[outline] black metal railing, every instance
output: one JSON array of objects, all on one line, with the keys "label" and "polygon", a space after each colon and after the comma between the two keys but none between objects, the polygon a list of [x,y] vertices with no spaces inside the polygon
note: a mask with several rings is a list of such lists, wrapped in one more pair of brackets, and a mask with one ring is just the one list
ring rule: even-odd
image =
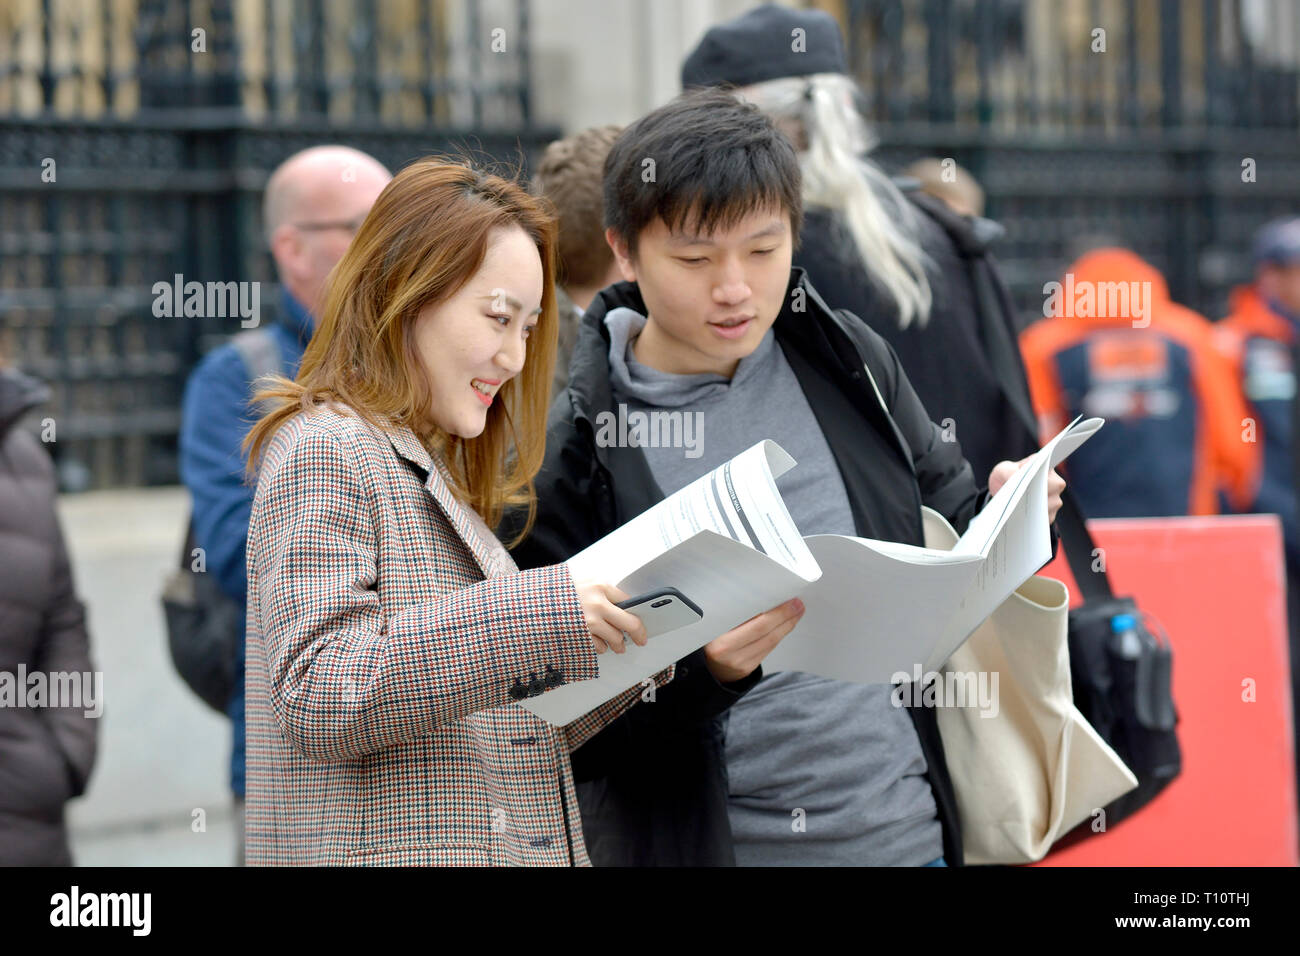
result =
[{"label": "black metal railing", "polygon": [[876,123],[932,123],[1009,130],[1081,130],[1118,132],[1154,128],[1270,128],[1295,130],[1300,119],[1300,11],[1293,0],[1061,0],[1046,4],[1019,0],[847,0],[849,51],[866,96],[865,110]]},{"label": "black metal railing", "polygon": [[[326,141],[357,146],[393,167],[464,142],[488,157],[527,162],[558,130],[537,128],[530,111],[528,18],[548,11],[521,0],[161,0],[75,5],[46,0],[5,11],[10,28],[0,36],[0,253],[0,350],[53,385],[56,398],[41,414],[57,421],[56,454],[68,488],[175,481],[177,412],[185,377],[201,354],[239,329],[239,319],[155,317],[151,287],[180,273],[189,281],[261,281],[264,313],[274,317],[274,271],[261,238],[260,192],[271,169],[294,151]],[[955,158],[985,186],[989,213],[1009,229],[997,251],[1024,316],[1042,310],[1042,284],[1059,276],[1080,236],[1104,234],[1132,247],[1164,272],[1175,298],[1212,317],[1222,314],[1229,285],[1247,276],[1250,235],[1268,217],[1300,211],[1296,50],[1300,5],[1287,0],[844,0],[846,34],[866,113],[882,141],[876,157],[891,169],[924,155]],[[1105,51],[1093,51],[1096,29],[1104,29]]]},{"label": "black metal railing", "polygon": [[54,398],[33,417],[54,419],[57,439],[52,448],[66,489],[175,482],[180,400],[186,377],[201,354],[241,329],[239,316],[156,317],[153,287],[161,281],[259,282],[263,321],[274,320],[278,298],[274,270],[262,238],[260,197],[268,174],[289,154],[326,141],[366,150],[393,170],[430,153],[469,149],[485,160],[524,166],[559,130],[534,126],[529,117],[527,0],[498,0],[488,21],[472,0],[328,0],[153,0],[85,5],[71,18],[72,6],[44,0],[0,38],[0,101],[10,105],[0,120],[0,352],[51,386]]},{"label": "black metal railing", "polygon": [[1223,315],[1230,285],[1248,277],[1250,234],[1271,217],[1300,211],[1300,5],[1287,0],[1017,0],[847,0],[847,32],[851,58],[862,93],[861,106],[882,143],[876,157],[894,169],[923,156],[952,158],[972,172],[986,191],[989,213],[1009,230],[998,251],[1025,319],[1042,312],[1042,284],[1059,276],[1079,239],[1104,236],[1133,248],[1163,271],[1175,298],[1213,318]]},{"label": "black metal railing", "polygon": [[16,113],[90,116],[110,114],[125,116],[155,109],[237,108],[247,116],[280,119],[327,117],[407,126],[430,125],[508,129],[530,124],[528,0],[496,0],[488,13],[472,0],[165,0],[73,5],[44,0],[13,12],[9,30],[0,36],[0,84],[23,92],[14,102]]}]

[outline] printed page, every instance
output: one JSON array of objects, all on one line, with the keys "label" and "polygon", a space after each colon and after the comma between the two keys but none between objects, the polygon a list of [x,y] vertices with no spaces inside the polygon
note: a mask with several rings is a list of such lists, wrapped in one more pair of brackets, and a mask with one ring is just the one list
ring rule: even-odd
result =
[{"label": "printed page", "polygon": [[759,551],[805,578],[815,577],[819,571],[777,489],[775,479],[796,465],[794,460],[777,443],[765,439],[655,505],[567,561],[574,579],[597,577],[616,582],[701,531],[711,531]]},{"label": "printed page", "polygon": [[959,554],[990,554],[994,543],[1018,509],[1022,509],[1024,500],[1038,474],[1053,469],[1096,432],[1104,423],[1104,419],[1094,418],[1083,420],[1076,418],[1033,456],[1030,462],[1013,476],[972,520],[952,551]]},{"label": "printed page", "polygon": [[978,545],[985,558],[979,572],[957,606],[947,632],[937,645],[927,664],[927,670],[937,669],[998,606],[1051,558],[1051,538],[1047,510],[1047,485],[1052,469],[1093,435],[1104,423],[1101,418],[1074,421],[1038,452],[1027,466],[1019,471],[974,519],[953,550],[956,554]]},{"label": "printed page", "polygon": [[629,643],[624,655],[608,651],[599,655],[599,677],[562,686],[537,697],[520,702],[522,706],[556,726],[564,725],[638,684],[649,695],[654,675],[730,629],[802,592],[809,582],[770,557],[731,538],[705,529],[615,583],[623,590],[634,595],[665,586],[675,586],[702,609],[701,621],[651,639],[642,648]]},{"label": "printed page", "polygon": [[798,626],[768,655],[763,664],[765,673],[787,670],[802,671],[829,678],[869,684],[890,682],[899,671],[911,679],[914,668],[927,660],[946,631],[946,623],[983,562],[979,555],[957,555],[910,546],[835,535],[816,535],[805,539],[824,573],[799,594],[808,608]]},{"label": "printed page", "polygon": [[566,562],[575,580],[598,578],[612,582],[631,596],[669,585],[678,589],[702,609],[703,619],[694,624],[651,639],[644,648],[629,644],[625,654],[604,653],[599,656],[600,677],[554,689],[521,705],[556,725],[567,723],[641,682],[647,682],[655,674],[726,631],[794,596],[821,572],[782,501],[774,480],[796,464],[777,443],[763,440],[646,511]]},{"label": "printed page", "polygon": [[951,552],[835,535],[800,537],[774,483],[795,462],[775,442],[763,441],[647,511],[568,561],[575,578],[604,577],[632,595],[668,585],[679,589],[704,610],[704,620],[619,654],[601,654],[599,677],[551,691],[522,705],[552,723],[565,724],[640,682],[649,694],[652,675],[728,630],[794,596],[802,596],[808,609],[799,625],[765,661],[766,670],[796,670],[865,683],[889,683],[899,671],[909,674],[923,660],[927,671],[942,663],[1002,601],[1051,558],[1046,499],[1049,470],[1097,431],[1100,418],[1074,423],[1051,441],[995,495]]},{"label": "printed page", "polygon": [[1027,466],[1020,474],[1030,473],[1016,497],[1014,506],[1001,516],[999,532],[986,546],[986,553],[977,573],[958,601],[944,634],[937,643],[927,662],[926,670],[932,670],[947,659],[1003,601],[1051,558],[1051,538],[1046,506],[1048,473],[1047,468]]},{"label": "printed page", "polygon": [[765,671],[794,670],[863,683],[890,683],[899,672],[911,679],[915,669],[936,670],[995,608],[1050,558],[1051,544],[1046,502],[1049,471],[1102,426],[1101,419],[1073,423],[1016,473],[970,524],[965,553],[833,535],[810,536],[806,541],[824,573],[801,594],[809,608],[799,626],[764,660]]}]

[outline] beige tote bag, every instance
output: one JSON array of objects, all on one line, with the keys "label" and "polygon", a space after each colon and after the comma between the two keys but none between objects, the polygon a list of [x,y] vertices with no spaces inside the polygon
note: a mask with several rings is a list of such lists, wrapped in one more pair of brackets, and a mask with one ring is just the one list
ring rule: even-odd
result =
[{"label": "beige tote bag", "polygon": [[[1134,775],[1073,704],[1067,637],[1068,590],[1062,582],[1035,575],[1000,605],[943,667],[939,678],[954,686],[957,675],[985,673],[986,688],[993,689],[993,673],[997,673],[995,707],[936,706],[938,722],[960,815],[964,856],[966,864],[1018,864],[1041,860],[1056,840],[1109,802],[1138,785]],[[926,547],[950,551],[958,537],[943,517],[923,507]]]}]

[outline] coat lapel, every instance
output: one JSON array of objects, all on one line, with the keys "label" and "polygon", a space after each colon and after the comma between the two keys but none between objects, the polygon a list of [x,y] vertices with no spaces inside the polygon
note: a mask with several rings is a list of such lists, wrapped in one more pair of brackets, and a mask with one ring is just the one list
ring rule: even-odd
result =
[{"label": "coat lapel", "polygon": [[434,459],[409,427],[388,423],[384,431],[397,453],[426,473],[425,488],[434,498],[474,558],[485,578],[491,576],[495,566],[485,544],[477,533],[463,506],[455,497],[450,488],[448,475],[444,462]]}]

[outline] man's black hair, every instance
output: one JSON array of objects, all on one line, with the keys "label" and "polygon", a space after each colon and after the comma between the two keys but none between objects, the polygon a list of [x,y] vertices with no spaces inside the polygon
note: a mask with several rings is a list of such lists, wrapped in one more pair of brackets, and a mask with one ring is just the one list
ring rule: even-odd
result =
[{"label": "man's black hair", "polygon": [[688,230],[701,236],[732,227],[747,216],[765,208],[778,208],[788,214],[796,244],[802,221],[801,176],[798,158],[791,143],[755,105],[740,101],[723,88],[687,92],[631,124],[613,144],[604,166],[604,223],[623,237],[634,257],[640,232],[660,217],[672,232]]}]

